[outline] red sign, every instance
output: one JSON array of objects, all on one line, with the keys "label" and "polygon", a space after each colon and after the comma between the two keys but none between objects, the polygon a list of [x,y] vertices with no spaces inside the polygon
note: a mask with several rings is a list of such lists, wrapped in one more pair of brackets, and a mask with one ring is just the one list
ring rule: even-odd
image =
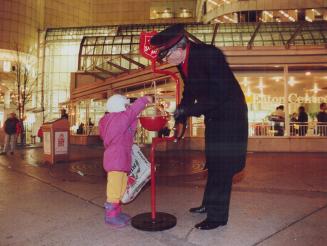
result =
[{"label": "red sign", "polygon": [[151,37],[158,33],[156,32],[158,31],[154,31],[150,32],[142,32],[140,36],[140,44],[139,49],[142,56],[150,60],[156,60],[158,54],[158,50],[151,47],[150,42]]}]

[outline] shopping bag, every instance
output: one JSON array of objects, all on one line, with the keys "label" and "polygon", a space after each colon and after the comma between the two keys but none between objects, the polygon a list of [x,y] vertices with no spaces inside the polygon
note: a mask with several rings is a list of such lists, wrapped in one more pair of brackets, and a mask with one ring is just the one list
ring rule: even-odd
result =
[{"label": "shopping bag", "polygon": [[132,150],[132,166],[131,171],[128,177],[128,182],[126,190],[122,199],[121,200],[122,203],[128,203],[135,199],[147,182],[150,180],[151,176],[151,165],[150,163],[143,154],[138,145],[134,144],[133,143]]}]

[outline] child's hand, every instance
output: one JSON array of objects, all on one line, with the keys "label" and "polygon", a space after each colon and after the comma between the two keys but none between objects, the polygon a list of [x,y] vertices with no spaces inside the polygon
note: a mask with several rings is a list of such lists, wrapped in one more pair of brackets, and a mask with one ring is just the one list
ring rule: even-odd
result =
[{"label": "child's hand", "polygon": [[149,103],[153,103],[154,101],[154,100],[153,96],[150,96],[148,95],[146,96],[149,102]]}]

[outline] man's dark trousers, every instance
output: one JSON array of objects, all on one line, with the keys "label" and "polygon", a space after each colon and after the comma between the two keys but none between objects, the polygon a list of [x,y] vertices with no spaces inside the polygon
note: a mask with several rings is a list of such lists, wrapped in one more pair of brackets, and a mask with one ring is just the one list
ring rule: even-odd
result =
[{"label": "man's dark trousers", "polygon": [[[206,163],[208,170],[208,177],[203,199],[203,204],[206,208],[207,214],[207,219],[212,221],[225,222],[229,221],[228,220],[230,199],[231,197],[232,182],[234,174],[238,171],[238,164],[244,157],[243,151],[239,151],[244,147],[244,138],[247,136],[242,136],[232,131],[228,131],[228,122],[224,123],[222,119],[206,119],[205,122],[206,127],[205,132],[205,143]],[[239,152],[242,155],[238,155]]]}]

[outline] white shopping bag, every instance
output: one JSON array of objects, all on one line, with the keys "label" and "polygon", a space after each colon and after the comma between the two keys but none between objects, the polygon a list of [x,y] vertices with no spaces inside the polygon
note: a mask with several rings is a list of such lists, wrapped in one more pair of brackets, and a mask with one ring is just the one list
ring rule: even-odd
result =
[{"label": "white shopping bag", "polygon": [[150,180],[151,176],[151,165],[150,163],[143,154],[138,145],[134,144],[133,143],[132,150],[132,165],[131,172],[128,178],[128,182],[127,186],[126,191],[121,201],[123,203],[128,203],[135,199],[135,198],[139,193],[146,183]]}]

